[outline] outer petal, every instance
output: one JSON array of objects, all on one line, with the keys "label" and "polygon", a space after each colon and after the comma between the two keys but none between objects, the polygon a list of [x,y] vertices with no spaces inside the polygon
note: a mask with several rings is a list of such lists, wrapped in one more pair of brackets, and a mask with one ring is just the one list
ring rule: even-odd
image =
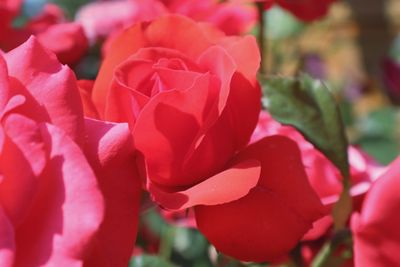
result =
[{"label": "outer petal", "polygon": [[361,214],[357,214],[352,217],[351,225],[353,232],[354,239],[355,267],[376,267],[397,266],[400,261],[400,231],[397,230],[400,223],[400,217],[398,213],[400,209],[400,159],[396,159],[389,167],[387,172],[374,183],[367,195],[363,204]]},{"label": "outer petal", "polygon": [[49,27],[44,31],[36,35],[39,42],[44,46],[53,52],[57,55],[58,60],[64,64],[72,65],[78,62],[86,52],[88,48],[88,41],[83,31],[83,29],[80,24],[74,23],[60,23]]},{"label": "outer petal", "polygon": [[[155,201],[165,208],[173,210],[180,210],[199,205],[217,205],[233,201],[245,196],[257,183],[259,179],[261,170],[260,163],[254,160],[250,160],[248,161],[242,162],[222,172],[217,174],[198,184],[183,191],[169,193],[154,185],[150,185],[149,190]],[[227,181],[229,181],[229,185],[227,185]]]},{"label": "outer petal", "polygon": [[[8,72],[7,65],[1,53],[0,56],[0,114],[2,113],[5,106],[8,101],[9,97],[10,97],[9,92]],[[1,114],[0,116],[1,118]]]},{"label": "outer petal", "polygon": [[0,207],[0,261],[2,266],[5,267],[13,267],[13,264],[15,256],[15,246],[14,233],[14,229],[11,223],[8,219],[7,216],[3,210],[1,206]]},{"label": "outer petal", "polygon": [[100,37],[106,37],[123,27],[129,26],[140,21],[147,21],[155,18],[166,12],[165,8],[158,0],[120,0],[119,1],[99,2],[94,2],[86,5],[81,8],[76,15],[76,20],[82,24],[85,30],[87,36],[91,42],[95,42]]},{"label": "outer petal", "polygon": [[91,255],[85,262],[85,266],[107,267],[112,266],[119,267],[123,267],[127,266],[133,250],[137,233],[139,206],[140,200],[141,183],[137,174],[135,158],[130,132],[127,124],[114,124],[86,119],[86,127],[88,134],[87,156],[96,173],[105,202],[106,207],[104,219],[100,228],[100,232],[96,237],[96,245]]},{"label": "outer petal", "polygon": [[178,15],[172,15],[159,18],[151,23],[146,30],[146,37],[149,42],[149,46],[176,49],[189,57],[195,59],[203,53],[211,44],[206,35],[202,30],[202,28],[189,18]]},{"label": "outer petal", "polygon": [[18,227],[25,218],[37,193],[38,183],[38,178],[41,174],[47,161],[47,157],[43,139],[39,127],[37,123],[20,115],[9,115],[4,121],[4,144],[0,156],[0,169],[4,176],[0,188],[0,202],[8,217],[15,227]]},{"label": "outer petal", "polygon": [[115,37],[109,45],[108,53],[106,55],[100,68],[99,73],[93,88],[93,101],[98,110],[100,117],[103,117],[108,94],[109,90],[116,66],[122,62],[142,47],[146,46],[148,43],[144,35],[143,31],[147,25],[139,23],[123,31]]},{"label": "outer petal", "polygon": [[249,194],[242,198],[226,204],[211,206],[195,206],[195,212],[197,224],[200,230],[218,250],[229,255],[241,260],[258,262],[275,260],[283,256],[292,249],[308,229],[310,229],[313,222],[324,214],[324,210],[319,199],[308,183],[304,168],[301,162],[300,152],[295,143],[289,139],[281,136],[274,136],[262,140],[250,146],[239,154],[232,163],[240,162],[244,160],[253,159],[259,160],[262,164],[261,177],[258,184]]},{"label": "outer petal", "polygon": [[230,37],[222,38],[218,43],[224,47],[227,51],[229,55],[233,58],[237,66],[237,71],[239,72],[251,82],[256,85],[256,77],[258,70],[260,66],[261,59],[260,55],[259,48],[255,39],[253,36],[248,35],[243,37]]},{"label": "outer petal", "polygon": [[46,50],[32,37],[22,45],[10,52],[6,54],[5,58],[8,64],[9,70],[9,75],[18,79],[30,92],[39,104],[43,105],[47,111],[52,123],[65,131],[73,139],[81,142],[83,137],[83,113],[75,78],[73,72],[67,67],[61,65],[57,60],[54,54]]},{"label": "outer petal", "polygon": [[103,217],[103,201],[94,175],[81,150],[65,133],[53,126],[46,124],[42,124],[41,129],[49,154],[49,160],[45,169],[39,180],[38,192],[32,203],[30,214],[18,228],[16,239],[18,251],[15,267],[34,266],[81,266],[83,260],[90,249],[93,236],[98,229]]}]

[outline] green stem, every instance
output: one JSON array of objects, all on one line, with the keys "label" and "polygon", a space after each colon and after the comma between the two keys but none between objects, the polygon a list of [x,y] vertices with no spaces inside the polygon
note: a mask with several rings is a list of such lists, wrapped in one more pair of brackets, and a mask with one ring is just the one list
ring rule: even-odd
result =
[{"label": "green stem", "polygon": [[346,243],[351,240],[351,231],[347,229],[343,229],[335,233],[331,240],[328,240],[323,246],[313,261],[311,267],[333,267],[337,265],[333,263],[333,258],[332,256],[336,249],[341,245]]},{"label": "green stem", "polygon": [[171,226],[164,226],[162,230],[160,243],[159,252],[160,257],[166,260],[169,260],[171,256],[173,248],[173,244],[175,233],[175,228]]}]

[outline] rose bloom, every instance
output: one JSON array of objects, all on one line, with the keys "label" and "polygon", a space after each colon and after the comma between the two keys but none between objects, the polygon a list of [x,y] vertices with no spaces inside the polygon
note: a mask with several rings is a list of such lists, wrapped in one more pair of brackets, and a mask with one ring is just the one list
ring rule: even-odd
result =
[{"label": "rose bloom", "polygon": [[353,233],[354,247],[354,259],[355,267],[375,267],[398,266],[400,261],[400,233],[399,229],[400,221],[400,217],[398,212],[400,209],[400,159],[398,158],[389,166],[387,171],[379,179],[375,181],[367,195],[363,204],[361,212],[353,215],[351,221],[351,228]]},{"label": "rose bloom", "polygon": [[19,10],[22,4],[22,0],[4,0],[0,1],[0,33],[3,34],[4,28],[7,27],[18,13]]},{"label": "rose bloom", "polygon": [[257,18],[256,10],[251,6],[227,1],[207,0],[197,1],[199,0],[158,0],[163,2],[171,13],[185,15],[197,21],[210,23],[228,35],[236,35],[248,32],[253,27],[257,21],[256,16]]},{"label": "rose bloom", "polygon": [[287,10],[301,20],[306,22],[310,22],[322,18],[328,13],[330,5],[336,0],[297,0],[293,1],[285,0],[265,0],[265,7],[266,9],[270,8],[273,4],[277,4],[281,7]]},{"label": "rose bloom", "polygon": [[[303,162],[310,182],[312,186],[317,193],[324,205],[331,209],[338,199],[342,190],[342,178],[340,173],[333,163],[329,160],[309,142],[305,140],[301,133],[291,126],[285,126],[276,121],[266,111],[261,111],[258,124],[252,136],[252,143],[264,137],[275,134],[283,135],[292,139],[299,145]],[[354,208],[358,209],[366,193],[375,179],[383,172],[385,168],[379,165],[365,153],[354,146],[350,146],[348,152],[351,176],[351,187],[350,192],[353,197]],[[314,223],[314,227],[304,238],[307,240],[312,240],[321,237],[332,226],[333,220],[330,214]]]},{"label": "rose bloom", "polygon": [[83,6],[76,15],[76,21],[82,25],[89,40],[93,43],[97,40],[108,37],[129,26],[137,22],[151,20],[168,13],[184,15],[198,21],[205,22],[214,25],[227,34],[232,35],[240,34],[249,31],[256,21],[256,13],[254,7],[233,3],[219,3],[214,0],[175,0],[171,1],[159,0],[118,0],[116,1],[96,1]]},{"label": "rose bloom", "polygon": [[385,88],[388,94],[395,103],[400,103],[400,64],[395,60],[391,58],[387,57],[382,61],[383,80],[385,84]]},{"label": "rose bloom", "polygon": [[92,44],[99,39],[106,38],[116,32],[137,22],[154,19],[163,14],[167,13],[167,10],[165,6],[157,0],[119,0],[115,1],[95,1],[81,7],[76,14],[75,21],[83,26],[86,35]]},{"label": "rose bloom", "polygon": [[32,266],[127,266],[135,243],[140,190],[140,183],[135,165],[135,156],[127,124],[108,123],[84,118],[76,81],[72,71],[58,62],[54,54],[42,47],[33,37],[21,46],[0,57],[0,257],[1,267]]},{"label": "rose bloom", "polygon": [[286,254],[312,226],[312,222],[322,216],[325,211],[319,199],[309,184],[300,157],[299,149],[294,142],[282,136],[267,137],[252,145],[246,146],[257,122],[260,106],[260,89],[255,77],[259,66],[260,58],[256,42],[253,36],[237,37],[226,37],[222,32],[203,24],[198,24],[188,18],[174,15],[163,17],[151,22],[139,23],[127,29],[114,38],[110,45],[93,88],[85,82],[82,88],[86,113],[111,121],[127,121],[131,128],[135,148],[143,155],[138,162],[145,186],[156,203],[168,210],[181,210],[195,206],[195,216],[198,228],[220,251],[241,260],[254,261],[274,260]]},{"label": "rose bloom", "polygon": [[248,2],[257,3],[261,3],[264,5],[264,9],[267,10],[276,5],[277,5],[291,13],[299,19],[305,22],[310,22],[314,21],[323,17],[328,13],[330,5],[337,0],[230,0],[233,2],[250,3]]},{"label": "rose bloom", "polygon": [[[88,47],[88,41],[84,33],[82,26],[76,23],[67,22],[63,12],[57,5],[49,3],[45,5],[41,13],[30,19],[20,28],[14,28],[11,24],[11,20],[1,26],[0,33],[0,48],[6,51],[8,51],[18,46],[27,40],[31,35],[35,35],[40,43],[45,46],[57,55],[58,58],[62,63],[72,65],[76,64],[86,52]],[[20,6],[14,12],[15,16],[20,10]]]}]

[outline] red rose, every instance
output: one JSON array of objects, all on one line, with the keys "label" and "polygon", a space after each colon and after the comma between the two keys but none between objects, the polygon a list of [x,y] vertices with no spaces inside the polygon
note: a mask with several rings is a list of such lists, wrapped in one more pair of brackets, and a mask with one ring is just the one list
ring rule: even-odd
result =
[{"label": "red rose", "polygon": [[219,2],[214,0],[204,0],[200,1],[196,0],[159,0],[163,2],[171,13],[179,14],[187,16],[195,20],[210,23],[224,32],[229,35],[235,35],[248,32],[257,21],[256,16],[257,16],[256,11],[253,7],[227,1],[223,2]]},{"label": "red rose", "polygon": [[229,38],[218,32],[220,36],[210,36],[209,28],[204,28],[185,17],[177,16],[167,16],[151,22],[138,24],[128,29],[118,36],[111,45],[101,68],[93,89],[93,98],[101,118],[113,121],[128,121],[132,129],[135,145],[145,157],[149,175],[152,181],[159,185],[186,186],[200,181],[225,165],[226,161],[239,149],[246,145],[255,126],[260,108],[260,92],[255,76],[260,60],[256,42],[252,36],[240,38]]},{"label": "red rose", "polygon": [[32,37],[23,45],[0,57],[0,255],[1,266],[126,266],[133,248],[136,232],[140,186],[136,173],[130,135],[126,124],[106,123],[84,118],[75,78],[71,70],[57,62],[55,55],[45,49]]},{"label": "red rose", "polygon": [[[128,121],[132,130],[135,147],[142,153],[142,175],[146,180],[146,188],[151,194],[153,199],[163,207],[170,210],[182,210],[196,205],[195,215],[199,228],[220,251],[242,260],[263,261],[279,257],[288,252],[311,226],[313,221],[323,215],[323,208],[318,198],[308,184],[296,145],[285,137],[266,138],[254,145],[246,147],[257,120],[260,109],[260,91],[255,77],[260,61],[257,45],[253,37],[226,37],[223,33],[180,16],[167,16],[149,23],[138,24],[124,31],[111,42],[92,91],[88,82],[81,83],[86,99],[86,110],[93,114],[93,105],[86,96],[91,93],[100,118],[114,121]],[[259,246],[249,246],[250,240]],[[275,153],[282,153],[282,156],[272,157]],[[283,237],[276,234],[285,232]]]},{"label": "red rose", "polygon": [[83,6],[76,14],[76,21],[82,25],[85,31],[87,38],[92,42],[94,42],[100,38],[105,38],[114,33],[122,29],[140,21],[151,20],[167,12],[165,6],[157,0],[117,0],[119,1],[93,2]]},{"label": "red rose", "polygon": [[15,28],[11,27],[11,22],[5,25],[4,34],[0,34],[0,47],[5,50],[8,51],[18,46],[27,40],[32,35],[36,36],[41,44],[56,54],[59,60],[63,63],[72,65],[78,62],[85,53],[88,47],[88,41],[84,33],[83,29],[80,24],[66,22],[63,12],[59,7],[53,4],[47,4],[39,15],[31,19],[21,28]]},{"label": "red rose", "polygon": [[[277,134],[288,137],[295,141],[300,147],[302,159],[310,182],[312,186],[317,193],[324,205],[331,208],[338,199],[342,190],[342,178],[338,169],[319,151],[300,134],[295,128],[288,126],[283,126],[272,118],[266,111],[261,112],[258,124],[252,136],[252,143],[266,136]],[[350,146],[348,151],[351,175],[351,180],[352,186],[350,192],[354,199],[355,209],[359,206],[363,196],[368,190],[371,184],[384,170],[384,168],[375,163],[370,157],[356,147]],[[333,221],[331,215],[328,215],[315,223],[314,228],[304,237],[307,239],[315,239],[322,236],[332,224]]]},{"label": "red rose", "polygon": [[302,21],[309,22],[319,19],[327,14],[329,10],[330,5],[337,0],[231,0],[237,2],[256,2],[263,3],[266,10],[270,8],[274,5],[278,5],[283,8],[287,10]]},{"label": "red rose", "polygon": [[375,267],[398,266],[400,259],[399,250],[400,252],[400,233],[399,229],[400,221],[400,215],[397,213],[400,209],[400,160],[396,159],[388,168],[387,172],[374,183],[366,196],[361,212],[352,216],[351,224],[354,242],[354,261],[356,267]]},{"label": "red rose", "polygon": [[4,28],[8,26],[11,23],[13,18],[17,15],[22,4],[22,0],[3,0],[1,1],[0,2],[0,34],[3,33]]},{"label": "red rose", "polygon": [[400,65],[397,61],[391,58],[387,57],[383,60],[382,66],[383,72],[383,80],[385,84],[384,90],[385,88],[388,94],[395,103],[400,103]]},{"label": "red rose", "polygon": [[119,1],[96,2],[85,5],[78,12],[76,16],[76,21],[81,23],[89,40],[93,42],[98,39],[107,37],[132,24],[153,19],[168,13],[183,15],[195,20],[209,23],[217,27],[227,34],[232,35],[243,33],[249,31],[252,26],[256,23],[256,13],[254,7],[231,3],[218,3],[213,0],[175,0],[171,1],[149,0],[117,0]]}]

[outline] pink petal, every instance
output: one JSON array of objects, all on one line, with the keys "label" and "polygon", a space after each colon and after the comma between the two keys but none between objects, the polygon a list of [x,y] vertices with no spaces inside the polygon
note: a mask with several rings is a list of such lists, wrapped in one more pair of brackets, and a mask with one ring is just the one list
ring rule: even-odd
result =
[{"label": "pink petal", "polygon": [[83,112],[75,77],[72,71],[67,67],[60,64],[56,59],[55,55],[43,48],[33,36],[22,45],[8,53],[5,56],[9,69],[9,75],[18,79],[29,91],[39,104],[44,106],[52,123],[67,132],[68,135],[75,140],[82,142],[83,136]]},{"label": "pink petal", "polygon": [[86,37],[80,24],[74,23],[59,23],[49,27],[44,31],[36,34],[38,41],[44,46],[56,54],[59,61],[64,64],[75,65],[84,56],[89,46],[88,41]]},{"label": "pink petal", "polygon": [[47,161],[47,157],[43,139],[39,127],[37,123],[21,115],[11,114],[4,120],[4,145],[0,157],[0,167],[4,176],[3,180],[0,187],[0,202],[4,210],[15,227],[18,227],[27,215],[37,191],[39,177],[43,171]]},{"label": "pink petal", "polygon": [[250,160],[242,162],[195,185],[187,190],[169,193],[170,192],[165,191],[153,184],[150,184],[149,189],[155,201],[165,208],[172,210],[180,210],[199,205],[217,205],[233,201],[245,196],[257,183],[259,179],[261,169],[258,161]]},{"label": "pink petal", "polygon": [[377,267],[396,266],[400,261],[400,256],[398,252],[400,249],[400,233],[397,228],[400,223],[400,217],[397,212],[400,208],[400,159],[396,159],[388,168],[387,172],[374,182],[364,201],[361,213],[353,215],[351,225],[354,239],[355,267]]},{"label": "pink petal", "polygon": [[2,55],[0,53],[0,114],[1,114],[8,100],[9,96],[9,88],[8,75],[8,71],[6,63]]},{"label": "pink petal", "polygon": [[34,266],[38,265],[53,266],[81,266],[83,260],[91,249],[94,235],[98,230],[103,217],[104,203],[95,177],[80,148],[74,143],[68,135],[59,129],[49,124],[42,124],[41,129],[49,154],[49,160],[45,170],[39,180],[38,191],[30,209],[30,214],[18,228],[16,235],[19,256],[17,260],[16,266]]},{"label": "pink petal", "polygon": [[97,176],[100,187],[105,200],[105,217],[100,227],[100,231],[96,236],[96,244],[94,249],[90,256],[85,262],[85,266],[107,267],[110,266],[127,266],[133,250],[135,242],[137,230],[141,187],[141,182],[137,174],[136,164],[131,135],[127,124],[113,124],[94,120],[86,119],[85,123],[88,135],[88,143],[86,154]]},{"label": "pink petal", "polygon": [[3,210],[1,206],[0,207],[0,258],[1,266],[4,267],[13,267],[14,260],[15,256],[15,249],[14,232],[14,228],[11,223],[8,219],[7,216]]}]

